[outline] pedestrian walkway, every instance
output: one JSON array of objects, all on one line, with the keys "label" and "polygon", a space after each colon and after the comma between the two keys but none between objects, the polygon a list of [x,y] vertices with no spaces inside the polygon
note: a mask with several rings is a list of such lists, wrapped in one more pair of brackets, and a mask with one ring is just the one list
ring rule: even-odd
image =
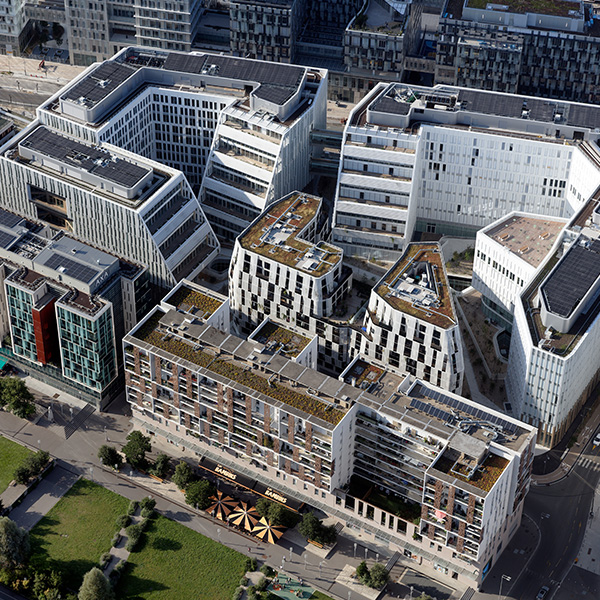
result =
[{"label": "pedestrian walkway", "polygon": [[40,482],[37,487],[26,496],[20,505],[13,509],[9,514],[10,518],[14,521],[21,527],[30,530],[53,508],[62,497],[73,485],[79,477],[72,472],[57,464]]}]

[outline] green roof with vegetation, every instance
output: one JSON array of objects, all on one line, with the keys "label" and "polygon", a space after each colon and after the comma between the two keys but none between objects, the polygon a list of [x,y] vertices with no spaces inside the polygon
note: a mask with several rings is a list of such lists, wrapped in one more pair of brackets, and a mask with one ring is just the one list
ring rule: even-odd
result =
[{"label": "green roof with vegetation", "polygon": [[159,322],[163,314],[160,310],[155,312],[132,336],[138,339],[215,373],[219,374],[271,398],[282,402],[319,418],[334,425],[338,424],[346,413],[339,408],[328,404],[280,383],[274,382],[256,372],[243,367],[233,359],[229,359],[200,350],[195,350],[191,344],[177,337],[163,329]]},{"label": "green roof with vegetation", "polygon": [[[375,289],[376,293],[383,298],[394,308],[400,311],[443,328],[449,328],[457,324],[448,283],[444,269],[441,252],[437,243],[429,244],[411,243],[395,266],[386,275],[383,280]],[[391,286],[402,273],[415,261],[430,263],[434,268],[436,295],[439,301],[439,306],[435,308],[417,308],[409,301],[391,294]]]},{"label": "green roof with vegetation", "polygon": [[470,8],[485,9],[491,4],[497,6],[507,6],[506,12],[518,13],[523,14],[527,13],[568,17],[570,11],[579,11],[581,7],[580,2],[564,0],[504,0],[496,2],[490,2],[487,0],[468,0],[467,6]]},{"label": "green roof with vegetation", "polygon": [[493,454],[489,454],[483,462],[475,471],[471,478],[461,475],[456,472],[460,467],[453,459],[443,455],[436,461],[432,468],[440,472],[460,480],[484,491],[489,492],[509,463],[509,460]]},{"label": "green roof with vegetation", "polygon": [[261,343],[267,345],[270,343],[275,343],[282,346],[282,354],[288,357],[297,357],[306,347],[310,341],[310,339],[269,320],[255,333],[254,338]]},{"label": "green roof with vegetation", "polygon": [[[322,242],[315,244],[302,240],[299,236],[305,228],[316,216],[321,202],[320,198],[303,194],[293,194],[268,207],[260,218],[238,238],[241,245],[246,249],[293,268],[298,268],[302,261],[302,257],[314,248],[324,253],[317,267],[309,272],[318,277],[326,273],[342,259],[342,250]],[[294,228],[294,232],[289,235],[282,246],[262,241],[263,236],[269,228],[275,224],[291,210],[298,219],[293,219],[288,222],[289,226]]]},{"label": "green roof with vegetation", "polygon": [[176,291],[176,292],[166,299],[167,302],[175,306],[179,309],[188,311],[192,306],[204,312],[206,316],[210,316],[222,305],[222,301],[184,285]]}]

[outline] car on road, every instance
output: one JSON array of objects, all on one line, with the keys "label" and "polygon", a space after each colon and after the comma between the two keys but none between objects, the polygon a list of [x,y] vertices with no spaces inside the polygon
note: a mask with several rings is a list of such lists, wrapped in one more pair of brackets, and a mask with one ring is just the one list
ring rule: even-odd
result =
[{"label": "car on road", "polygon": [[596,445],[594,446],[600,445],[600,433],[598,434],[597,434],[593,441],[593,445]]},{"label": "car on road", "polygon": [[546,597],[549,591],[549,587],[546,586],[542,586],[539,591],[536,597],[536,600],[544,600]]}]

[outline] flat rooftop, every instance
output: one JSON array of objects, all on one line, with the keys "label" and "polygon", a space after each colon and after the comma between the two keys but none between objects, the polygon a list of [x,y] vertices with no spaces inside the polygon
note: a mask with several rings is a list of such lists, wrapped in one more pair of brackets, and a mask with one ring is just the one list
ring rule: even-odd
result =
[{"label": "flat rooftop", "polygon": [[267,321],[254,331],[251,337],[265,346],[268,351],[274,352],[278,352],[289,358],[295,358],[303,351],[310,342],[309,338],[283,326],[271,321]]},{"label": "flat rooftop", "polygon": [[[153,75],[154,70],[211,77],[210,85],[219,85],[218,79],[223,80],[223,87],[230,87],[230,80],[258,84],[252,92],[257,96],[278,105],[284,104],[297,92],[302,83],[307,72],[306,68],[292,65],[227,56],[203,52],[186,53],[170,52],[148,49],[131,48],[123,55],[119,55],[116,59],[103,62],[62,94],[61,99],[89,108],[92,108],[122,86],[130,83],[131,78],[142,69],[144,73],[135,84],[138,88],[148,83],[167,84],[162,77]],[[188,86],[190,82],[181,77],[181,84]]]},{"label": "flat rooftop", "polygon": [[98,147],[85,144],[79,141],[51,131],[44,126],[40,126],[19,142],[19,148],[27,148],[34,152],[56,160],[66,165],[80,169],[98,177],[128,188],[133,188],[152,172],[151,168],[136,164]]},{"label": "flat rooftop", "polygon": [[225,300],[215,295],[210,294],[209,290],[201,291],[183,283],[182,285],[165,297],[164,302],[173,306],[179,311],[187,313],[200,320],[206,319],[212,315],[223,304]]},{"label": "flat rooftop", "polygon": [[564,17],[569,17],[572,11],[580,12],[582,4],[579,0],[572,1],[566,0],[502,0],[502,2],[494,3],[487,0],[468,0],[467,4],[468,8],[485,9],[491,6],[495,10],[505,12],[518,13],[522,14],[527,13],[549,15]]},{"label": "flat rooftop", "polygon": [[316,277],[322,276],[341,261],[343,254],[341,249],[323,242],[315,244],[302,239],[303,231],[318,215],[322,200],[317,197],[301,193],[292,193],[281,200],[269,206],[238,238],[242,247],[275,261]]},{"label": "flat rooftop", "polygon": [[575,243],[562,258],[558,264],[552,271],[540,289],[549,311],[562,317],[568,317],[575,311],[585,295],[600,277],[600,240],[596,239],[592,240],[582,239]]},{"label": "flat rooftop", "polygon": [[440,247],[438,243],[411,243],[406,248],[402,256],[376,287],[375,292],[397,310],[413,316],[442,328],[450,328],[457,323],[449,287],[443,264]]},{"label": "flat rooftop", "polygon": [[345,388],[353,389],[341,382],[302,365],[296,363],[281,355],[274,355],[257,341],[247,341],[202,323],[192,321],[181,323],[181,314],[171,310],[165,313],[159,309],[155,309],[140,327],[126,337],[126,341],[135,342],[142,347],[147,344],[149,350],[167,353],[171,361],[175,357],[188,364],[187,368],[206,369],[207,373],[226,384],[232,381],[260,393],[267,402],[276,406],[286,405],[292,413],[305,418],[312,418],[314,422],[328,429],[335,427],[346,413],[348,402],[341,400],[346,396]]},{"label": "flat rooftop", "polygon": [[518,215],[507,218],[492,228],[485,231],[485,235],[508,249],[533,267],[538,267],[547,256],[559,235],[566,225],[568,221],[554,220]]},{"label": "flat rooftop", "polygon": [[[600,106],[517,95],[491,91],[468,89],[439,84],[431,88],[427,88],[398,83],[391,83],[368,105],[368,110],[403,116],[409,115],[413,109],[426,109],[457,113],[457,121],[460,125],[462,115],[478,114],[517,119],[526,123],[531,121],[585,128],[595,130],[600,119]],[[419,114],[417,119],[427,121],[427,115]]]}]

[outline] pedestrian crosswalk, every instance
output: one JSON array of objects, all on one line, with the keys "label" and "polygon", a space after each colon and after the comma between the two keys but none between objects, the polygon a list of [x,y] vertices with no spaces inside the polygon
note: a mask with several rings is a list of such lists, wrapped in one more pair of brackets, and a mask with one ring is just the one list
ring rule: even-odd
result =
[{"label": "pedestrian crosswalk", "polygon": [[594,472],[600,471],[600,464],[594,460],[588,457],[580,457],[577,463],[577,465]]}]

